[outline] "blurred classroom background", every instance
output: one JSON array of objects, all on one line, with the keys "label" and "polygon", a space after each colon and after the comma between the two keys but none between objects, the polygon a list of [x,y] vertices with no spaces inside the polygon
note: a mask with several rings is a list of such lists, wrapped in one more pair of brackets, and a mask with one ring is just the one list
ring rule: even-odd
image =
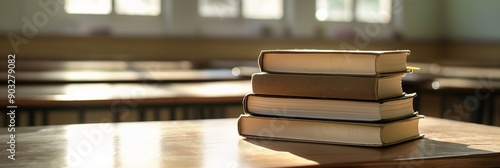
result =
[{"label": "blurred classroom background", "polygon": [[[258,70],[256,61],[260,51],[266,49],[351,49],[366,50],[409,49],[408,65],[422,68],[402,79],[405,92],[418,92],[415,107],[421,114],[469,122],[500,126],[500,23],[500,1],[488,0],[473,1],[461,0],[418,0],[321,0],[311,1],[289,0],[62,0],[43,0],[35,1],[3,0],[0,4],[0,52],[3,64],[7,65],[5,57],[10,54],[16,54],[16,98],[18,126],[28,126],[84,123],[171,120],[236,117],[242,113],[241,101],[244,94],[250,91],[250,75]],[[4,107],[9,105],[5,91],[0,98]],[[0,123],[3,127],[9,123],[4,114]],[[7,69],[5,65],[0,73],[6,75]]]}]

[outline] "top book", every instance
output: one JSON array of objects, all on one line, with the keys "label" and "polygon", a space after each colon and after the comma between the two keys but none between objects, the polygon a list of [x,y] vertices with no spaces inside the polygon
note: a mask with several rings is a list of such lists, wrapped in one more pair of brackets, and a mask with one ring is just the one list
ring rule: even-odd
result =
[{"label": "top book", "polygon": [[375,75],[387,73],[402,72],[407,72],[407,67],[406,60],[411,51],[407,50],[397,50],[375,51],[351,50],[314,50],[295,49],[291,50],[262,50],[259,57],[259,67],[262,72],[277,73],[319,74],[334,74],[357,75]]}]

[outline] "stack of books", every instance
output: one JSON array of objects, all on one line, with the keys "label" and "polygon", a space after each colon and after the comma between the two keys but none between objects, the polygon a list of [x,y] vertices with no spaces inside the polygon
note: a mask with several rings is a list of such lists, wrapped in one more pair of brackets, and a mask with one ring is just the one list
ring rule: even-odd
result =
[{"label": "stack of books", "polygon": [[238,131],[240,135],[250,138],[270,139],[295,141],[364,146],[385,146],[423,137],[418,131],[418,120],[423,117],[413,110],[413,99],[417,94],[407,94],[403,92],[401,78],[411,71],[407,69],[406,58],[410,54],[410,50],[372,51],[318,50],[265,50],[260,53],[258,61],[261,72],[252,75],[252,93],[247,94],[244,98],[243,103],[245,114],[241,115],[238,121]]}]

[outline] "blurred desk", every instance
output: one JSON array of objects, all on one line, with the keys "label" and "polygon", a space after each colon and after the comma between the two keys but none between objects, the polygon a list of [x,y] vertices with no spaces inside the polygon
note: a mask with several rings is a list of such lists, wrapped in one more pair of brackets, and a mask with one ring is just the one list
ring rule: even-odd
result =
[{"label": "blurred desk", "polygon": [[[223,117],[227,106],[241,105],[242,97],[250,91],[249,75],[258,69],[238,62],[202,61],[195,62],[191,61],[53,61],[17,61],[15,70],[16,84],[16,103],[20,117],[16,118],[21,120],[20,125],[38,125],[95,122],[96,118],[112,118],[111,120],[116,122],[127,121],[166,120]],[[89,112],[107,111],[111,110],[112,116],[92,115],[88,117]],[[7,105],[7,93],[3,92],[0,96],[1,105]],[[132,111],[135,115],[124,120],[123,115]],[[6,71],[1,71],[0,75],[6,75]],[[0,122],[1,126],[7,122]],[[5,117],[0,115],[0,119]],[[54,123],[49,121],[59,121]]]},{"label": "blurred desk", "polygon": [[[196,82],[217,81],[236,80],[249,79],[251,74],[258,71],[258,67],[246,66],[240,66],[236,63],[220,63],[216,65],[203,65],[199,62],[183,61],[134,61],[130,62],[122,61],[18,61],[16,64],[16,71],[15,75],[18,83],[23,84],[42,84],[65,83],[121,83],[170,82]],[[6,75],[6,71],[1,71],[0,75]]]},{"label": "blurred desk", "polygon": [[[168,109],[170,114],[170,119],[175,119],[175,111],[179,109],[186,111],[183,115],[187,116],[188,111],[193,111],[196,113],[202,113],[206,112],[208,116],[204,114],[199,114],[201,118],[211,118],[210,114],[217,108],[232,105],[237,105],[241,106],[241,102],[244,95],[251,91],[251,85],[249,80],[240,80],[238,81],[204,82],[182,83],[88,83],[54,84],[20,85],[16,85],[16,104],[21,115],[25,114],[29,115],[29,125],[37,125],[34,113],[41,113],[41,125],[47,125],[48,121],[47,113],[51,111],[62,110],[75,110],[79,112],[80,124],[83,120],[85,111],[95,109],[111,109],[114,116],[112,120],[117,122],[121,121],[120,114],[132,110],[139,110],[139,121],[143,121],[145,117],[144,115],[146,110],[151,109],[155,110],[155,121],[159,118],[159,109],[164,108]],[[7,106],[7,93],[0,93],[3,106]]]},{"label": "blurred desk", "polygon": [[233,75],[231,69],[207,69],[203,70],[180,70],[158,71],[43,71],[37,72],[33,71],[19,72],[16,73],[16,81],[21,84],[42,84],[65,83],[138,83],[183,82],[198,82],[213,81],[236,80],[249,79],[249,76],[239,76]]},{"label": "blurred desk", "polygon": [[471,122],[500,126],[500,98],[497,91],[500,90],[500,68],[481,66],[471,66],[441,65],[434,63],[407,63],[411,66],[422,68],[403,78],[403,87],[406,92],[417,92],[418,96],[415,103],[416,109],[422,114],[432,116]]},{"label": "blurred desk", "polygon": [[[204,82],[186,83],[143,83],[139,84],[135,83],[86,83],[30,85],[19,85],[16,89],[16,104],[19,106],[31,107],[32,106],[42,107],[55,106],[63,107],[82,106],[91,106],[108,105],[116,100],[141,100],[141,104],[145,105],[156,104],[195,103],[233,101],[236,99],[241,103],[243,96],[247,93],[251,91],[251,84],[249,80],[242,80],[238,81]],[[1,98],[3,102],[7,102],[7,93],[1,93]]]},{"label": "blurred desk", "polygon": [[[237,124],[236,119],[221,119],[186,121],[174,121],[127,123],[113,123],[28,127],[16,127],[16,161],[7,159],[7,143],[0,143],[1,152],[0,167],[300,167],[309,166],[330,167],[335,166],[350,167],[500,167],[500,128],[428,117],[420,121],[421,133],[426,134],[425,138],[383,148],[373,148],[277,141],[246,139],[237,135]],[[7,140],[9,135],[6,129],[0,129],[0,139]]]}]

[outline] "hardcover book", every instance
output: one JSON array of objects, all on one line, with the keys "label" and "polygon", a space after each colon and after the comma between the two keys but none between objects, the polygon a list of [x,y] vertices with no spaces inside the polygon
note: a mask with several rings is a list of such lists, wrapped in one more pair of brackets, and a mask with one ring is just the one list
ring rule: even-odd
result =
[{"label": "hardcover book", "polygon": [[424,116],[420,116],[384,123],[371,123],[349,122],[345,122],[326,120],[296,119],[286,118],[280,118],[253,116],[246,114],[242,114],[238,121],[238,133],[242,136],[250,138],[270,139],[306,142],[363,146],[380,147],[400,143],[406,141],[423,137],[423,135],[419,134],[418,125],[419,119]]},{"label": "hardcover book", "polygon": [[283,73],[316,74],[335,74],[358,75],[374,75],[387,73],[402,72],[408,71],[407,70],[406,60],[411,51],[407,50],[368,51],[354,50],[312,50],[297,49],[293,50],[265,50],[261,51],[258,61],[259,61],[259,66],[262,72]]},{"label": "hardcover book", "polygon": [[413,108],[413,98],[417,95],[414,93],[400,97],[391,99],[385,99],[377,101],[359,101],[332,99],[308,98],[283,96],[265,95],[247,94],[244,98],[243,103],[244,111],[247,113],[258,116],[281,117],[295,118],[314,119],[341,120],[373,122],[379,122],[395,120],[405,118],[416,115]]},{"label": "hardcover book", "polygon": [[347,76],[300,74],[274,74],[263,72],[252,74],[252,93],[259,94],[306,97],[346,99],[367,100],[377,100],[402,96],[403,92],[401,82],[403,75],[400,73],[383,76]]}]

